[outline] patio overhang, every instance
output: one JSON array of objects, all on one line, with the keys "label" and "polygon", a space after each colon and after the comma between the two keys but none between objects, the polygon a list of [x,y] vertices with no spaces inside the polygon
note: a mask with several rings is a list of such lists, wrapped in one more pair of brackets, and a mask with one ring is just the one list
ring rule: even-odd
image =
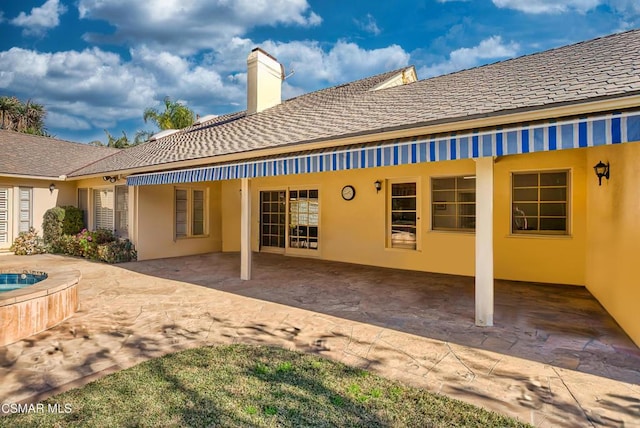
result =
[{"label": "patio overhang", "polygon": [[187,169],[135,174],[127,177],[127,185],[134,186],[187,183],[337,171],[463,159],[470,159],[590,147],[640,141],[640,111],[628,111],[564,120],[553,120],[532,124],[524,123],[516,126],[456,133],[432,135],[391,141],[356,145],[338,148],[307,151],[279,156],[265,157],[246,161],[209,165]]},{"label": "patio overhang", "polygon": [[309,151],[292,154],[259,158],[248,161],[210,165],[187,169],[130,175],[126,183],[131,186],[157,185],[241,179],[241,279],[251,280],[251,180],[255,178],[312,173],[339,171],[465,159],[476,159],[476,241],[475,250],[476,326],[493,326],[494,299],[493,242],[493,199],[494,187],[493,166],[495,158],[501,156],[620,144],[640,140],[640,111],[627,111],[565,120],[554,120],[487,130],[425,136],[415,138]]}]

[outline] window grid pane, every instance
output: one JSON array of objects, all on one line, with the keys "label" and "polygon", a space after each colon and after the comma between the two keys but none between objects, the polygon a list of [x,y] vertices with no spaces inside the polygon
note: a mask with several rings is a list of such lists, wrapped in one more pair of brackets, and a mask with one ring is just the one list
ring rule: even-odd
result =
[{"label": "window grid pane", "polygon": [[432,178],[432,230],[475,230],[475,179],[466,178],[462,176],[457,177],[437,178]]},{"label": "window grid pane", "polygon": [[285,248],[286,206],[286,191],[264,191],[260,193],[261,197],[261,247],[272,247]]},{"label": "window grid pane", "polygon": [[399,248],[416,250],[417,246],[416,238],[417,234],[417,183],[391,183],[391,190],[390,213],[390,225],[391,235],[390,244],[392,248]]},{"label": "window grid pane", "polygon": [[512,233],[568,233],[568,171],[555,172],[544,172],[520,174],[513,174],[512,185]]}]

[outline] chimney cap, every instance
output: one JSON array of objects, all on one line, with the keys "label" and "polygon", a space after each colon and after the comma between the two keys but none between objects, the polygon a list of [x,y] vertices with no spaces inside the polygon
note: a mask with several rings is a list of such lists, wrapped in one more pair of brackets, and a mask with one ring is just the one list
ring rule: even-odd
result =
[{"label": "chimney cap", "polygon": [[267,56],[277,62],[278,61],[274,56],[263,50],[263,49],[259,47],[255,47],[251,52],[259,52]]}]

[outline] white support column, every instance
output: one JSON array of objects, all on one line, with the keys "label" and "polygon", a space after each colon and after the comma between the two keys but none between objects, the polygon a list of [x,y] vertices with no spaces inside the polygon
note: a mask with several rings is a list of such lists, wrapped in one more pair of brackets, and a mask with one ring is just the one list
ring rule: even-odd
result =
[{"label": "white support column", "polygon": [[251,247],[251,193],[250,182],[248,178],[242,178],[241,181],[241,280],[251,280],[251,275],[252,256]]},{"label": "white support column", "polygon": [[494,310],[494,273],[493,250],[493,210],[494,188],[493,171],[494,157],[484,157],[476,159],[476,218],[475,241],[475,325],[480,326],[492,326]]}]

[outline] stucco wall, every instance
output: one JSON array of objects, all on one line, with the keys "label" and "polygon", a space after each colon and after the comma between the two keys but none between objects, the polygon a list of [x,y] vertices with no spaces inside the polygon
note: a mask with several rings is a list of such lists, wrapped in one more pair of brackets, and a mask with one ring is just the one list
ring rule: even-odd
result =
[{"label": "stucco wall", "polygon": [[[494,170],[495,187],[494,199],[494,271],[496,278],[524,281],[581,285],[585,285],[586,207],[585,174],[586,151],[582,149],[530,154],[498,158]],[[511,176],[512,172],[539,171],[545,170],[570,170],[569,196],[569,235],[511,235]]]},{"label": "stucco wall", "polygon": [[[13,241],[17,237],[19,230],[19,224],[17,220],[19,214],[17,200],[19,187],[29,187],[33,189],[32,198],[32,222],[33,226],[42,237],[42,222],[44,213],[49,209],[56,206],[75,205],[75,184],[71,182],[54,181],[48,180],[27,179],[9,178],[0,176],[0,187],[9,187],[9,199],[10,203],[9,216],[9,238],[7,244],[0,244],[0,248],[6,248],[10,247]],[[52,193],[49,189],[49,184],[54,183],[56,187]]]},{"label": "stucco wall", "polygon": [[[475,162],[471,160],[456,161],[340,172],[252,179],[252,246],[254,251],[259,251],[259,191],[303,187],[314,187],[320,189],[320,251],[307,253],[324,259],[371,265],[473,276],[475,272],[475,237],[474,233],[431,231],[431,177],[475,175]],[[500,158],[495,165],[495,219],[494,228],[495,274],[497,278],[542,282],[584,285],[586,229],[584,180],[585,176],[585,152],[580,149],[561,152],[537,154]],[[570,199],[571,234],[567,236],[512,236],[510,232],[511,220],[511,171],[566,169],[571,170]],[[387,194],[387,180],[403,179],[419,181],[420,209],[419,247],[417,251],[386,248]],[[240,251],[240,213],[239,181],[222,182],[222,204],[223,251]],[[340,190],[347,184],[355,186],[357,196],[351,201],[343,201]],[[373,185],[376,180],[383,180],[383,189],[377,194]]]},{"label": "stucco wall", "polygon": [[142,260],[221,251],[220,184],[215,182],[200,187],[208,189],[209,199],[209,234],[204,237],[174,239],[174,185],[150,186],[139,186],[137,206],[138,214],[137,233],[139,237],[136,247],[138,254],[138,259]]},{"label": "stucco wall", "polygon": [[[640,192],[638,188],[640,181],[640,169],[638,165],[640,157],[640,143],[632,143],[589,150],[586,164],[588,169],[587,184],[587,227],[589,232],[586,247],[586,285],[589,290],[629,335],[636,344],[640,346],[640,311],[637,306],[640,301],[640,264],[638,258],[640,254]],[[602,186],[598,186],[598,182],[592,167],[600,161],[609,162],[611,171],[609,180],[603,179]]]}]

